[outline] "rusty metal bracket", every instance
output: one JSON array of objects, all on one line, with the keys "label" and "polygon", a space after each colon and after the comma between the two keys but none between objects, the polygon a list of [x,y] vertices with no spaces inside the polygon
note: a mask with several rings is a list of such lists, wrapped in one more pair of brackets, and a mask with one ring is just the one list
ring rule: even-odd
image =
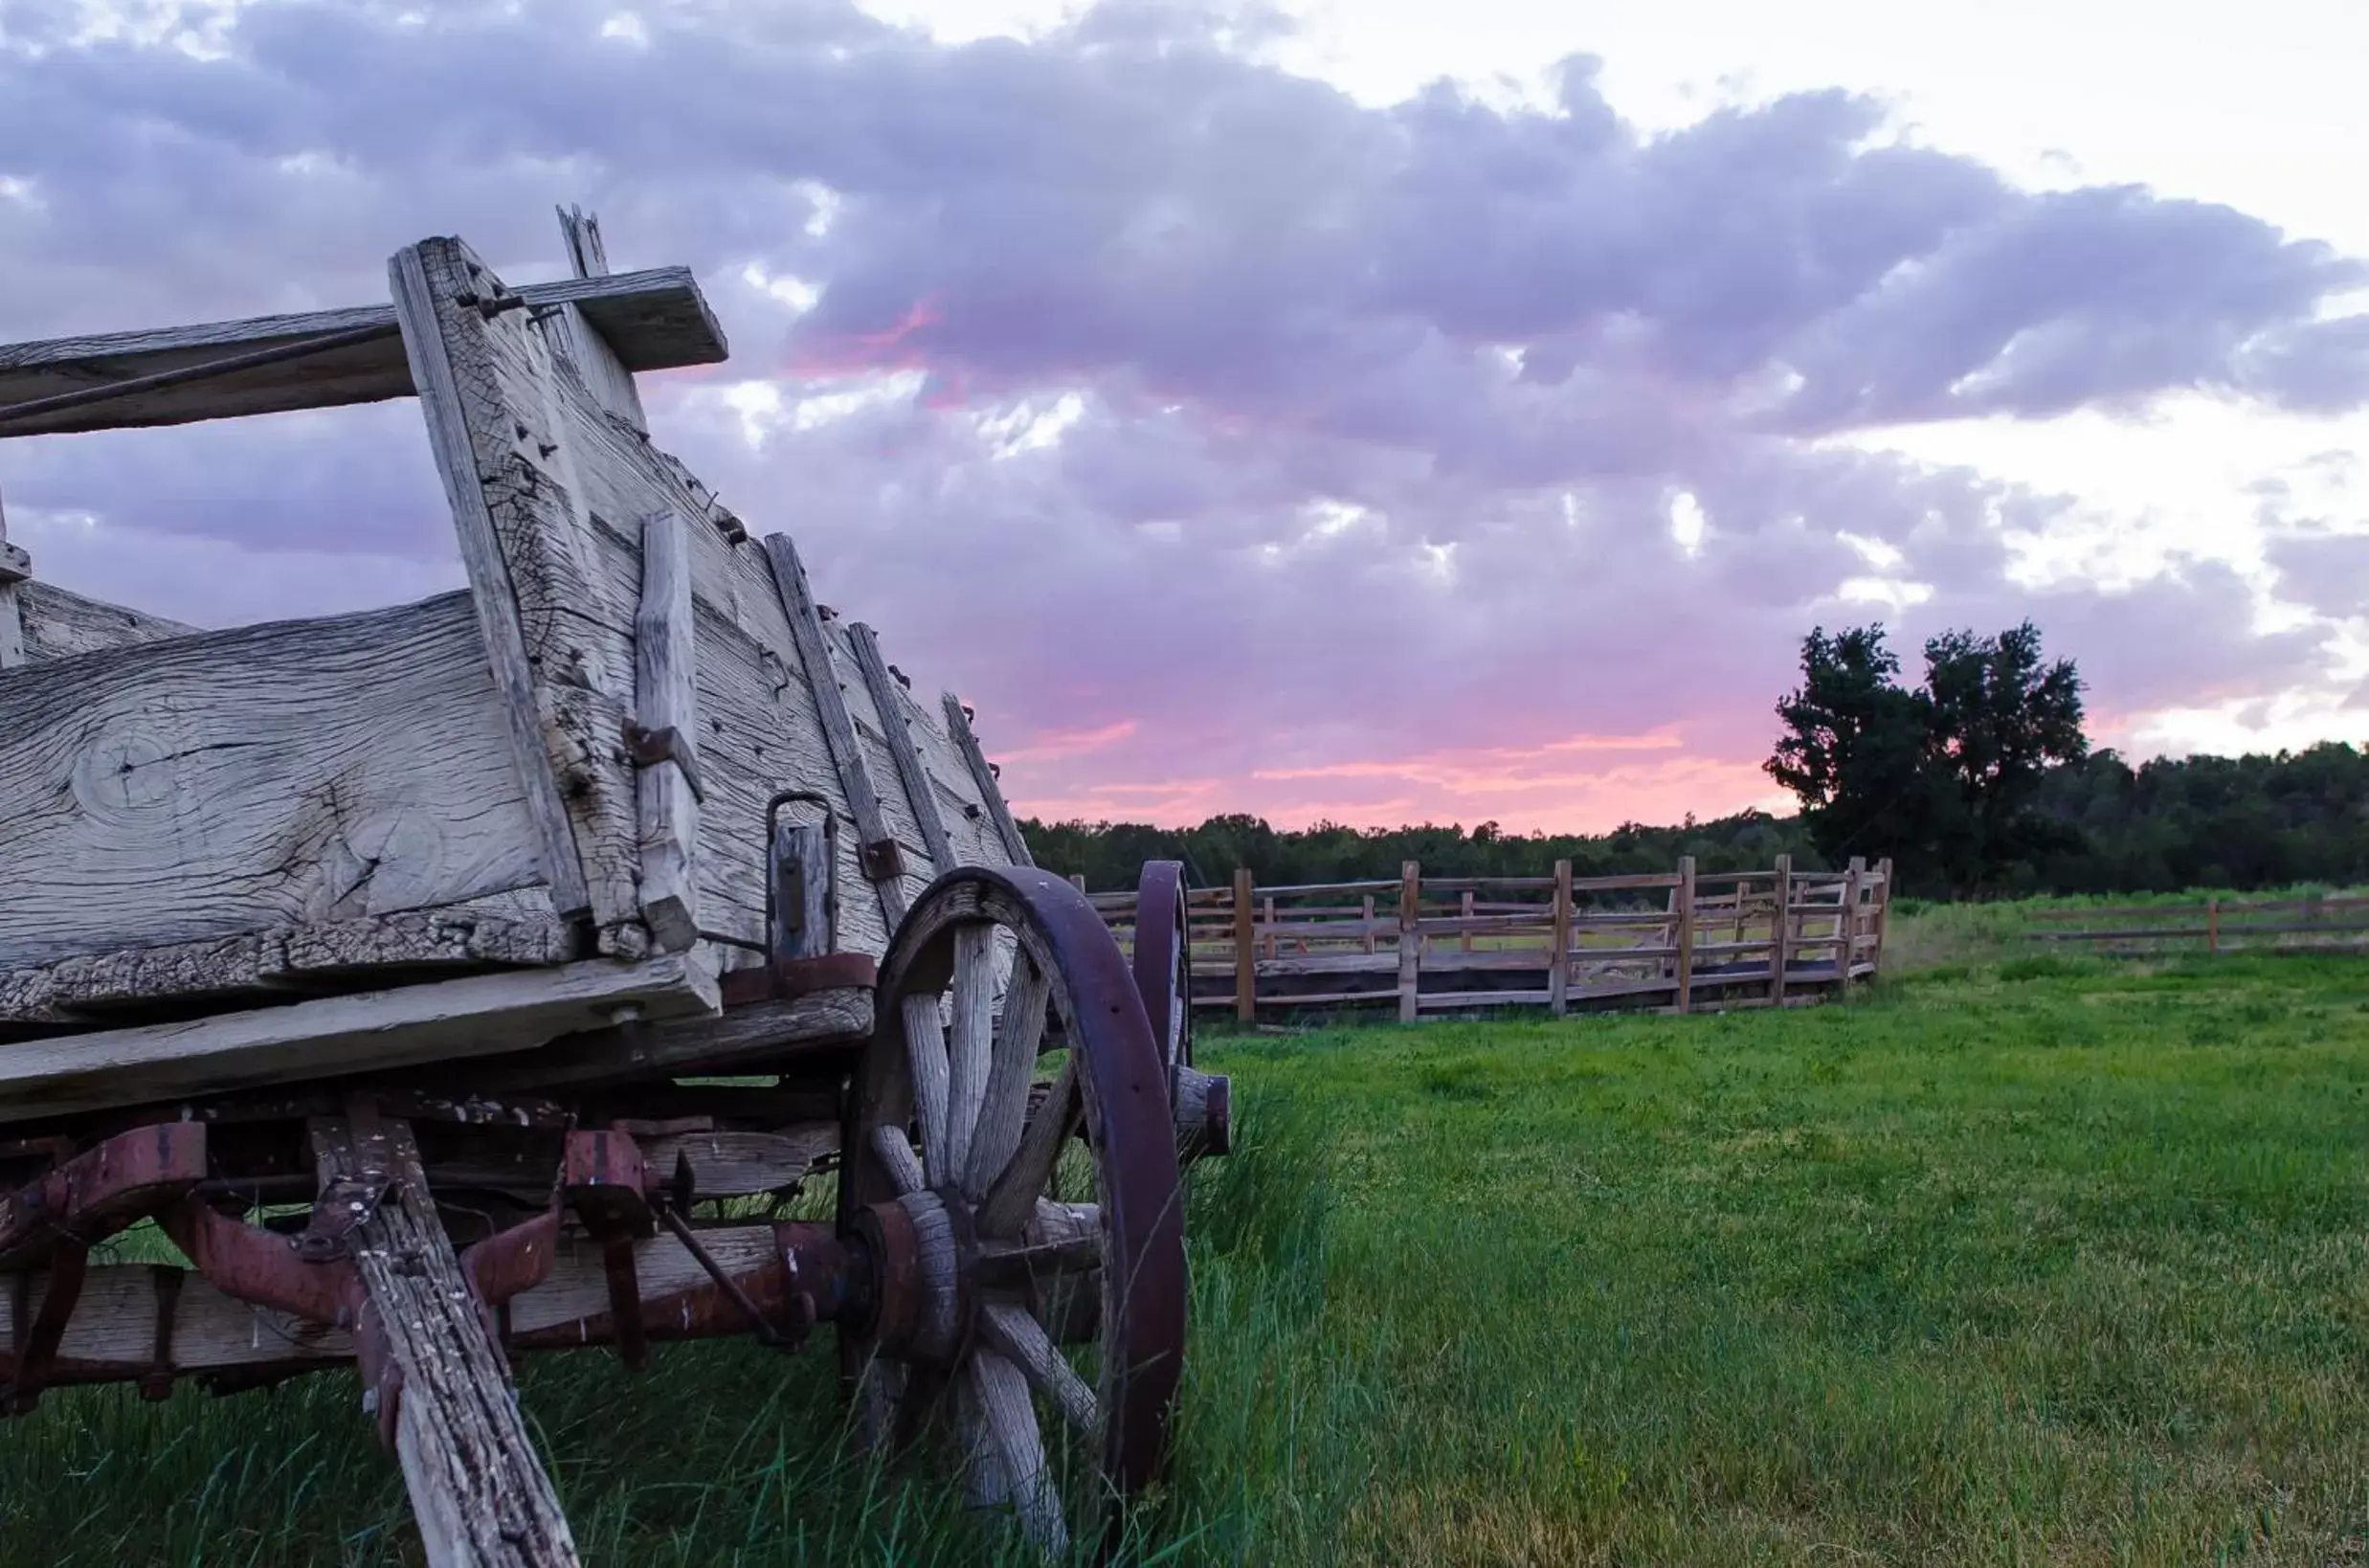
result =
[{"label": "rusty metal bracket", "polygon": [[677,728],[671,726],[654,730],[629,720],[623,728],[627,754],[637,768],[649,768],[671,762],[679,768],[696,802],[704,804],[704,795],[693,748]]},{"label": "rusty metal bracket", "polygon": [[392,1179],[383,1174],[364,1177],[340,1176],[321,1188],[303,1231],[291,1242],[299,1258],[309,1264],[326,1263],[350,1255],[353,1234],[371,1218],[392,1188]]},{"label": "rusty metal bracket", "polygon": [[637,1147],[630,1135],[614,1131],[580,1130],[566,1135],[561,1186],[567,1202],[574,1208],[590,1233],[601,1246],[614,1333],[621,1359],[633,1370],[641,1371],[649,1362],[648,1342],[634,1255],[635,1241],[656,1234],[656,1217],[648,1198],[648,1170]]},{"label": "rusty metal bracket", "polygon": [[870,989],[878,982],[877,962],[867,953],[836,953],[818,958],[787,959],[727,971],[719,977],[721,1004],[727,1010],[773,1001],[788,1000],[825,990],[848,988]]},{"label": "rusty metal bracket", "polygon": [[[17,1338],[12,1377],[5,1392],[5,1408],[8,1415],[23,1415],[34,1409],[68,1324],[78,1301],[87,1271],[88,1247],[78,1240],[61,1243],[52,1255],[40,1310]],[[25,1284],[30,1276],[21,1276],[17,1295],[20,1325],[26,1294]]]},{"label": "rusty metal bracket", "polygon": [[190,1197],[157,1216],[161,1226],[200,1274],[223,1293],[240,1301],[286,1311],[306,1321],[328,1326],[349,1326],[359,1285],[350,1259],[314,1265],[300,1260],[286,1239],[216,1213],[199,1198]]},{"label": "rusty metal bracket", "polygon": [[87,1244],[120,1230],[183,1196],[206,1176],[206,1130],[202,1125],[170,1122],[121,1133],[64,1162],[37,1181],[0,1197],[0,1272],[31,1266],[54,1247],[73,1241]]},{"label": "rusty metal bracket", "polygon": [[860,864],[868,880],[877,883],[896,880],[905,875],[906,865],[901,844],[892,837],[860,845],[859,851]]}]

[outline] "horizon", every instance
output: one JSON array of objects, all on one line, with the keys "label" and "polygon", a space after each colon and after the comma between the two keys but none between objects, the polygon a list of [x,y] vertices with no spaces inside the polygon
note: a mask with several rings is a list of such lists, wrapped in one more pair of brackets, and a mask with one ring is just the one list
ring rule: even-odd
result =
[{"label": "horizon", "polygon": [[[920,685],[962,690],[1017,817],[1185,826],[1223,813],[1384,828],[1426,819],[1576,834],[1794,808],[1760,770],[1807,631],[1883,620],[1911,680],[1927,635],[2032,621],[2087,680],[2091,741],[2127,757],[2264,753],[2369,735],[2369,536],[2358,440],[2369,387],[2369,194],[2308,172],[2369,120],[2341,65],[2369,52],[2369,8],[2284,0],[2178,31],[2117,0],[1905,18],[1863,0],[1817,0],[1777,15],[1729,0],[1543,23],[1500,0],[1440,15],[1411,4],[1058,8],[1002,0],[404,8],[229,0],[73,8],[0,0],[0,255],[21,285],[0,302],[0,342],[383,300],[385,256],[426,234],[461,233],[513,283],[563,271],[552,203],[598,211],[615,266],[691,265],[735,346],[729,365],[642,377],[653,430],[758,530],[793,533],[822,599],[871,624]],[[58,586],[204,625],[336,613],[444,592],[462,580],[415,407],[408,402],[209,425],[0,442],[10,532]]]}]

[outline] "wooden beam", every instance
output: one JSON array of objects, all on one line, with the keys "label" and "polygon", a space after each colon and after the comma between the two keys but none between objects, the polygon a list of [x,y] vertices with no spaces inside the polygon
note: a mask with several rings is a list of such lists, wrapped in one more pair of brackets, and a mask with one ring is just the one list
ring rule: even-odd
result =
[{"label": "wooden beam", "polygon": [[34,664],[177,637],[200,635],[200,628],[73,594],[40,579],[28,579],[15,586],[26,663]]},{"label": "wooden beam", "polygon": [[941,701],[950,737],[954,740],[966,762],[1012,863],[1026,866],[1035,864],[1031,853],[1003,797],[993,766],[985,756],[971,727],[969,715],[958,696],[950,691],[944,694]]},{"label": "wooden beam", "polygon": [[624,1014],[650,1020],[715,1014],[720,1006],[716,977],[699,955],[682,953],[631,963],[600,959],[336,997],[189,1021],[17,1042],[0,1053],[0,1124],[348,1073],[532,1049],[562,1036],[615,1022]]},{"label": "wooden beam", "polygon": [[[298,358],[0,425],[0,437],[151,426],[378,401],[413,394],[419,384],[401,343],[391,335]],[[243,353],[397,325],[397,313],[386,304],[0,347],[0,410],[103,384],[189,368]],[[688,268],[670,267],[613,276],[584,277],[523,286],[516,291],[525,311],[572,310],[626,373],[724,362],[728,353],[723,332]]]},{"label": "wooden beam", "polygon": [[382,1400],[391,1397],[394,1445],[431,1568],[570,1568],[579,1560],[556,1493],[529,1437],[502,1355],[439,1218],[409,1126],[358,1108],[352,1117],[318,1119],[310,1132],[324,1189],[341,1180],[386,1193],[352,1231],[354,1265],[369,1316],[374,1316],[387,1364],[378,1383],[364,1390],[365,1409],[388,1422]]},{"label": "wooden beam", "polygon": [[899,852],[887,827],[846,704],[816,605],[793,540],[775,533],[763,541],[775,585],[812,690],[836,772],[859,831],[858,863],[878,893],[885,923],[892,932],[905,916],[905,901],[898,865]]},{"label": "wooden beam", "polygon": [[1772,943],[1772,964],[1769,998],[1772,1005],[1782,1005],[1786,993],[1786,971],[1791,961],[1793,946],[1793,886],[1790,854],[1778,856],[1776,862]]},{"label": "wooden beam", "polygon": [[690,547],[684,519],[670,510],[649,514],[641,522],[642,586],[637,619],[637,722],[646,742],[671,735],[675,752],[671,761],[643,760],[637,785],[641,914],[659,951],[685,951],[699,939],[697,886],[693,863],[700,810],[694,782],[700,734],[695,708],[695,651]]},{"label": "wooden beam", "polygon": [[324,921],[206,940],[83,953],[50,964],[0,971],[0,1024],[91,1024],[113,1016],[153,1010],[160,1005],[215,1004],[231,1009],[364,986],[357,978],[374,969],[400,968],[407,981],[425,978],[437,969],[469,972],[496,967],[560,964],[579,957],[576,929],[535,909],[531,892],[368,918]]},{"label": "wooden beam", "polygon": [[582,1088],[701,1072],[727,1071],[735,1065],[815,1050],[836,1050],[869,1040],[876,1019],[870,987],[837,987],[784,1000],[760,1002],[712,1015],[649,1019],[561,1035],[540,1050],[470,1068],[468,1083],[478,1092],[547,1092],[562,1087]]},{"label": "wooden beam", "polygon": [[[567,302],[543,319],[543,328],[553,348],[574,365],[592,395],[603,408],[639,431],[647,431],[646,415],[631,371],[585,315],[581,305]],[[610,270],[596,217],[572,207],[558,209],[559,223],[574,278],[581,280],[608,277]]]},{"label": "wooden beam", "polygon": [[472,598],[498,695],[499,709],[542,869],[559,917],[574,920],[592,913],[592,902],[544,732],[534,667],[529,659],[518,600],[474,449],[469,410],[443,328],[420,245],[401,250],[390,262],[390,274],[412,377],[417,386],[434,454],[456,525],[461,557],[472,581]]},{"label": "wooden beam", "polygon": [[914,742],[902,690],[886,668],[874,629],[859,621],[849,626],[849,640],[875,708],[888,749],[927,848],[933,874],[944,874],[958,863],[939,804],[934,785]]}]

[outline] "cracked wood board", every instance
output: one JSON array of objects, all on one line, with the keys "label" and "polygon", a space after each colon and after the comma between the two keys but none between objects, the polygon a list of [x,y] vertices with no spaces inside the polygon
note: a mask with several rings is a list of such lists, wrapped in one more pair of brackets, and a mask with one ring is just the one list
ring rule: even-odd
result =
[{"label": "cracked wood board", "polygon": [[468,595],[452,594],[411,606],[313,621],[282,622],[159,641],[0,673],[0,862],[9,889],[0,906],[0,968],[443,906],[537,884],[541,874]]}]

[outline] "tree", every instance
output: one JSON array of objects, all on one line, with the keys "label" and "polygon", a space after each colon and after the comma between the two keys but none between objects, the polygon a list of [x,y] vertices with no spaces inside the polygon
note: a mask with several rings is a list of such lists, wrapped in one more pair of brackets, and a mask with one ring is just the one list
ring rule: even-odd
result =
[{"label": "tree", "polygon": [[1829,637],[1821,627],[1813,630],[1802,645],[1802,684],[1778,703],[1777,712],[1787,728],[1763,769],[1799,798],[1812,841],[1829,862],[1866,850],[1911,860],[1930,836],[1932,779],[1926,764],[1927,703],[1895,683],[1900,661],[1886,646],[1881,623]]},{"label": "tree", "polygon": [[2088,754],[2080,678],[2071,660],[2043,667],[2040,632],[2028,619],[2010,631],[1979,639],[1968,631],[1944,632],[1926,644],[1926,696],[1929,761],[1946,776],[1951,789],[1936,797],[1950,808],[1936,813],[1937,856],[1955,886],[1970,891],[1992,884],[2005,867],[2067,847],[2065,828],[2031,811],[2049,767],[2079,761]]},{"label": "tree", "polygon": [[1799,799],[1812,840],[1830,862],[1854,854],[1889,854],[1905,884],[1940,882],[1962,893],[1995,885],[2008,869],[2080,846],[2079,829],[2035,808],[2049,769],[2086,757],[2080,679],[2070,660],[2043,666],[2039,630],[2028,621],[1992,638],[1950,630],[1925,644],[1926,682],[1920,689],[1902,688],[1880,624],[1833,636],[1815,628],[1802,644],[1802,683],[1777,706],[1786,728],[1764,768]]}]

